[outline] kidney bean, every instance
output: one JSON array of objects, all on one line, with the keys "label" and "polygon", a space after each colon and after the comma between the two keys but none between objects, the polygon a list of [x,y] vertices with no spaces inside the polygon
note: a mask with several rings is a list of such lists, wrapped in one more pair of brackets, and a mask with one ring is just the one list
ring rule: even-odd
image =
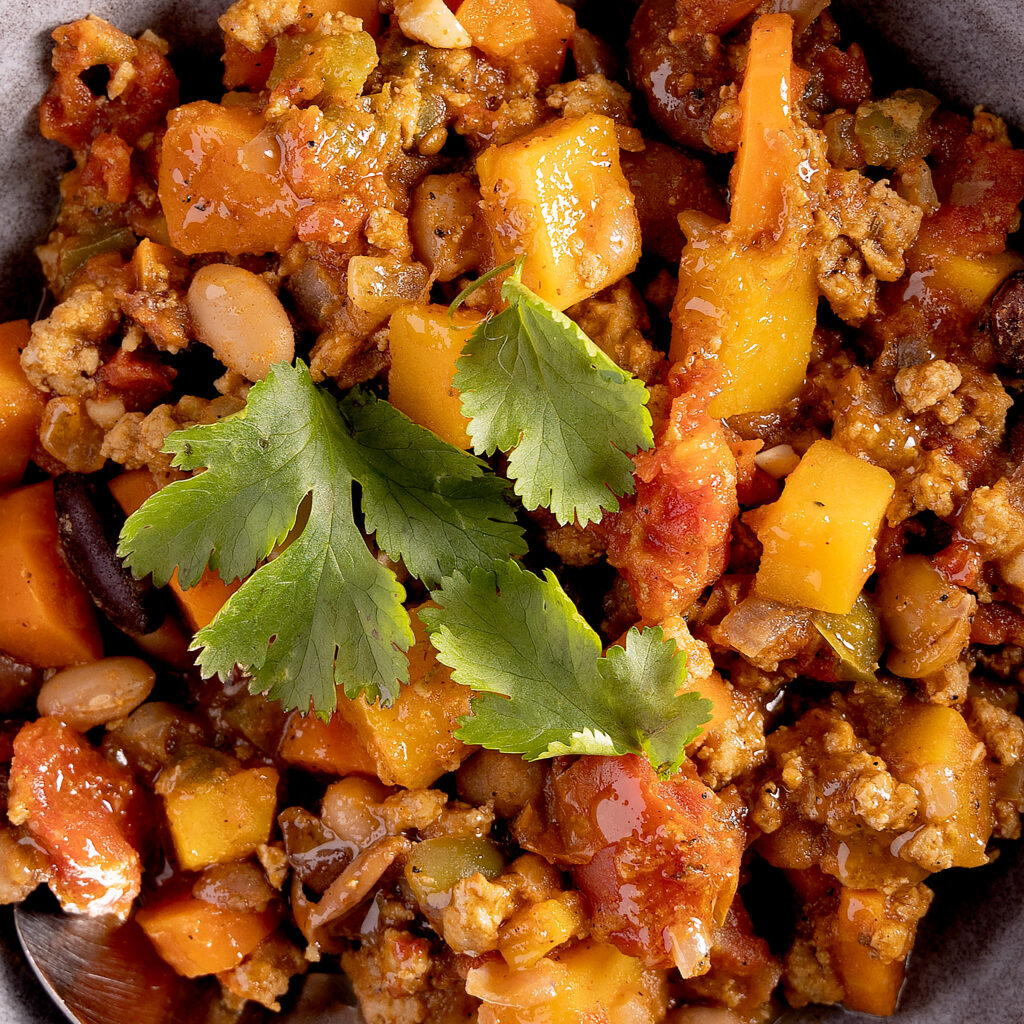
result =
[{"label": "kidney bean", "polygon": [[111,623],[129,635],[136,636],[152,632],[161,622],[159,599],[148,580],[136,580],[116,553],[118,535],[124,520],[123,514],[104,485],[79,474],[64,474],[53,480],[61,543],[69,566],[89,592],[94,602]]}]

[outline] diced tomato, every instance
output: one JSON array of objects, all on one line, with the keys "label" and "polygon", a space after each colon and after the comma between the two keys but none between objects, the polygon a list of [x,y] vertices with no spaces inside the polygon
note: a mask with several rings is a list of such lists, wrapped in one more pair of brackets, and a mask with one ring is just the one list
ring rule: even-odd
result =
[{"label": "diced tomato", "polygon": [[10,777],[9,818],[16,824],[23,824],[49,857],[54,872],[49,884],[65,909],[94,915],[111,914],[126,918],[141,887],[140,855],[133,840],[139,824],[140,793],[135,782],[126,771],[106,760],[74,730],[52,717],[43,717],[22,727],[14,742]]},{"label": "diced tomato", "polygon": [[170,391],[177,372],[174,368],[164,365],[158,358],[140,353],[119,349],[115,355],[103,365],[97,373],[95,379],[105,391],[113,392],[122,400],[129,411],[148,411]]},{"label": "diced tomato", "polygon": [[[646,760],[632,755],[621,757],[582,757],[553,781],[549,814],[559,829],[576,885],[589,899],[593,909],[594,935],[654,968],[678,967],[690,977],[708,970],[706,955],[715,925],[723,923],[736,890],[745,829],[719,797],[700,782],[690,762],[670,780],[660,780]],[[690,962],[690,953],[703,947],[704,957],[699,954]]]}]

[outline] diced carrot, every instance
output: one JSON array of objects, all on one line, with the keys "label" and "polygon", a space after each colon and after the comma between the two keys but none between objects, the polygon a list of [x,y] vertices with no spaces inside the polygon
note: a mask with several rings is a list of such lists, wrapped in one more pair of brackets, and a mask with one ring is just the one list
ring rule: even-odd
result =
[{"label": "diced carrot", "polygon": [[326,724],[317,716],[294,712],[288,719],[280,751],[283,760],[308,770],[343,776],[355,773],[373,776],[376,772],[376,765],[360,739],[354,726],[336,713]]},{"label": "diced carrot", "polygon": [[57,667],[96,660],[102,656],[102,643],[92,603],[85,589],[64,563],[61,554],[52,484],[45,482],[16,489],[0,496],[0,535],[3,555],[0,559],[0,649],[17,659],[42,668]]},{"label": "diced carrot", "polygon": [[37,435],[45,402],[43,395],[30,385],[20,365],[20,352],[29,343],[30,331],[28,321],[21,320],[0,324],[0,490],[19,483],[27,466]]},{"label": "diced carrot", "polygon": [[550,84],[558,80],[563,69],[566,53],[576,28],[575,15],[572,9],[556,0],[463,0],[456,12],[457,19],[472,39],[475,46],[495,62],[501,64],[519,63],[536,70],[541,84]]},{"label": "diced carrot", "polygon": [[[223,605],[242,586],[239,581],[224,583],[216,573],[207,569],[197,583],[187,590],[180,586],[176,570],[171,576],[169,584],[190,629],[194,632],[209,624]],[[131,515],[160,488],[148,469],[140,469],[123,473],[109,481],[109,488],[115,499],[127,515]]]},{"label": "diced carrot", "polygon": [[798,135],[793,106],[796,101],[792,55],[793,23],[788,14],[764,15],[756,21],[752,35],[746,76],[739,96],[742,132],[733,173],[730,224],[738,231],[751,236],[763,231],[777,232],[785,220],[787,195],[800,184],[798,168],[805,152]]},{"label": "diced carrot", "polygon": [[192,588],[183,589],[178,582],[177,571],[171,577],[169,585],[176,598],[188,625],[195,632],[209,624],[227,601],[240,587],[241,583],[236,580],[229,584],[223,582],[215,572],[206,569],[199,581]]},{"label": "diced carrot", "polygon": [[24,725],[14,740],[10,779],[9,818],[18,825],[22,823],[48,856],[54,872],[49,884],[65,909],[80,913],[127,915],[141,887],[140,856],[129,838],[139,794],[131,775],[96,752],[77,732],[54,718],[44,717]]},{"label": "diced carrot", "polygon": [[136,915],[136,920],[162,957],[180,974],[190,978],[229,970],[243,961],[276,927],[280,915],[271,908],[259,913],[234,910],[204,902],[184,893],[142,908]]}]

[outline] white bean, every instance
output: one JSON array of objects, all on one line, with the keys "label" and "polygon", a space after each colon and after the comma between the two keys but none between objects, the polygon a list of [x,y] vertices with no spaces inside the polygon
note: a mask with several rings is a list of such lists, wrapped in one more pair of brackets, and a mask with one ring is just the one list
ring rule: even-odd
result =
[{"label": "white bean", "polygon": [[40,714],[56,717],[75,728],[83,731],[128,715],[148,698],[154,686],[155,673],[143,660],[133,657],[111,657],[61,670],[44,683],[37,698],[37,707]]},{"label": "white bean", "polygon": [[225,264],[213,264],[202,268],[194,275],[188,291],[187,302],[198,340],[209,346],[217,358],[228,368],[253,381],[264,379],[273,363],[293,361],[295,348],[294,332],[287,314],[276,295],[260,277],[242,268]]}]

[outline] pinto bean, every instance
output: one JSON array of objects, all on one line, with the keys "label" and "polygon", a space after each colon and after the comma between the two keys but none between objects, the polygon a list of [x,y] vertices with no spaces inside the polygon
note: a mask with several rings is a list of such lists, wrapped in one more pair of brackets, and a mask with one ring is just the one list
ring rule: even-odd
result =
[{"label": "pinto bean", "polygon": [[993,296],[991,308],[991,326],[999,361],[1019,373],[1024,373],[1024,271],[1017,271],[1002,284]]},{"label": "pinto bean", "polygon": [[226,367],[253,381],[264,379],[273,363],[292,361],[295,348],[294,332],[287,314],[276,295],[260,277],[242,268],[226,264],[213,264],[202,268],[195,274],[188,290],[187,302],[198,340],[207,345]]},{"label": "pinto bean", "polygon": [[63,474],[53,481],[60,539],[68,565],[86,588],[97,606],[114,626],[133,636],[150,633],[160,624],[159,599],[148,580],[135,580],[116,553],[117,538],[125,517],[105,486],[79,474]]},{"label": "pinto bean", "polygon": [[81,731],[125,717],[143,703],[152,691],[156,675],[144,661],[133,657],[111,657],[61,670],[44,683],[37,698],[39,714],[52,716]]}]

